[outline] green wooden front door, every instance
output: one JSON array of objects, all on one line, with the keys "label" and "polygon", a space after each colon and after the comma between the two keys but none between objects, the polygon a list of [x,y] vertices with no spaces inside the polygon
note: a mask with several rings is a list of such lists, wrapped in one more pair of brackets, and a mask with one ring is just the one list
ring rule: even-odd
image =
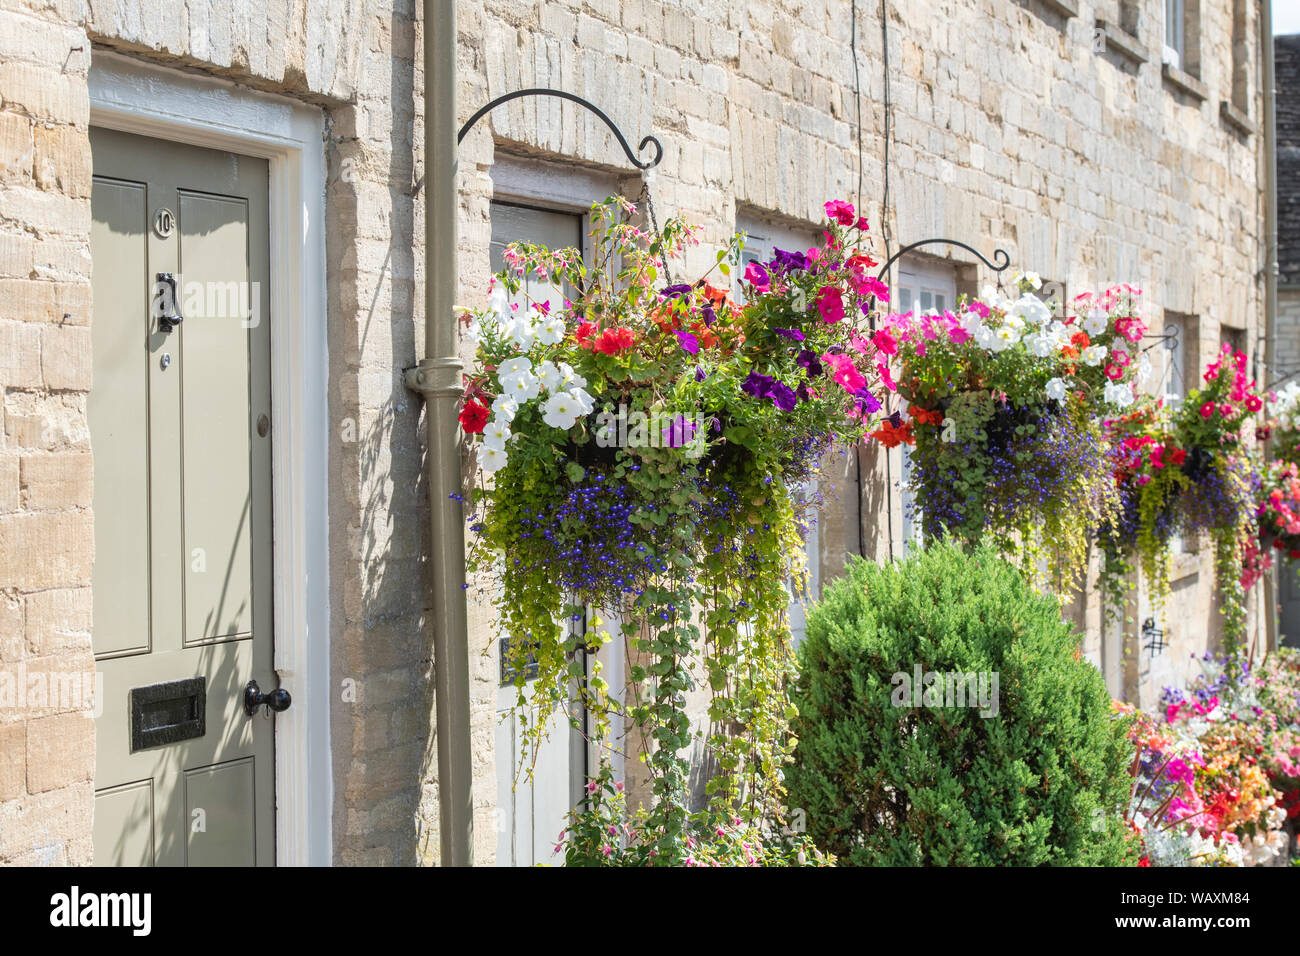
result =
[{"label": "green wooden front door", "polygon": [[[94,651],[103,681],[103,704],[96,735],[95,863],[102,865],[252,865],[274,863],[274,719],[264,707],[250,717],[243,708],[245,686],[254,679],[267,694],[278,686],[272,665],[268,171],[267,161],[94,128],[92,143],[93,384],[88,410],[95,465]],[[168,332],[166,317],[175,313],[183,320]]]}]

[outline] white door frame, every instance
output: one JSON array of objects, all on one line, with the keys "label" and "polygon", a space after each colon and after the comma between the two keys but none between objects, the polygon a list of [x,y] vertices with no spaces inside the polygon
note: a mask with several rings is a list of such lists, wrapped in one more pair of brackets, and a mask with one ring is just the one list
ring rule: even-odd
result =
[{"label": "white door frame", "polygon": [[274,664],[282,683],[293,695],[293,706],[275,718],[276,856],[279,865],[328,865],[331,861],[332,780],[329,741],[328,448],[326,301],[325,296],[325,163],[322,112],[302,104],[255,92],[226,81],[159,68],[121,55],[95,52],[89,75],[91,125],[268,159],[269,168],[271,312]]}]

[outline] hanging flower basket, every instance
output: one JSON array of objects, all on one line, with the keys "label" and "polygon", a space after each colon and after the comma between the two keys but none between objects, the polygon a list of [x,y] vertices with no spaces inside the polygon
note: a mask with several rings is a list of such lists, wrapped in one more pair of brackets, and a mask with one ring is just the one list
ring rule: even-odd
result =
[{"label": "hanging flower basket", "polygon": [[[731,840],[780,814],[781,772],[791,746],[784,686],[792,667],[787,627],[788,579],[802,575],[800,524],[792,489],[813,476],[831,443],[854,443],[879,404],[871,389],[862,308],[883,289],[867,274],[874,262],[858,247],[867,227],[847,203],[830,202],[823,244],[814,249],[779,251],[770,263],[749,262],[742,280],[743,306],[731,294],[744,242],[737,236],[686,281],[678,281],[696,232],[678,218],[659,231],[635,226],[633,205],[612,198],[592,207],[591,255],[514,243],[494,284],[489,308],[465,313],[466,330],[479,346],[460,415],[483,478],[472,494],[470,569],[494,574],[494,602],[511,645],[531,649],[538,677],[517,708],[524,731],[536,743],[563,700],[577,650],[595,651],[615,638],[600,625],[579,640],[562,624],[584,606],[617,616],[629,652],[627,689],[607,687],[598,665],[578,691],[608,753],[627,744],[610,730],[617,697],[646,740],[656,802],[634,825],[607,759],[596,771],[564,844],[569,862],[684,862],[706,840]],[[694,814],[688,805],[686,749],[693,735],[685,698],[702,681],[711,693],[709,748],[718,773],[709,783],[710,807]]]},{"label": "hanging flower basket", "polygon": [[907,401],[910,430],[913,496],[926,537],[950,535],[968,543],[987,538],[1020,557],[1022,566],[1037,577],[1040,561],[1046,564],[1049,582],[1059,588],[1072,587],[1082,576],[1089,534],[1118,510],[1113,472],[1102,430],[1102,415],[1133,404],[1136,384],[1150,369],[1136,348],[1146,330],[1135,308],[1138,290],[1119,286],[1100,295],[1078,296],[1070,310],[1046,303],[1035,294],[1042,282],[1035,276],[1023,276],[1011,298],[990,287],[976,300],[961,300],[957,313],[889,315],[873,340],[879,348],[896,356],[897,391]]},{"label": "hanging flower basket", "polygon": [[1121,505],[1116,517],[1098,531],[1103,552],[1102,585],[1112,615],[1122,610],[1125,579],[1134,569],[1135,555],[1154,599],[1158,604],[1168,591],[1169,549],[1176,535],[1191,539],[1206,531],[1214,541],[1216,573],[1229,639],[1239,639],[1245,627],[1244,594],[1254,583],[1267,557],[1260,558],[1257,529],[1259,479],[1254,455],[1242,445],[1243,427],[1263,405],[1254,381],[1246,374],[1246,356],[1225,345],[1217,361],[1207,367],[1202,388],[1191,391],[1175,410],[1158,400],[1146,399],[1134,412],[1106,424],[1114,450],[1115,474]]}]

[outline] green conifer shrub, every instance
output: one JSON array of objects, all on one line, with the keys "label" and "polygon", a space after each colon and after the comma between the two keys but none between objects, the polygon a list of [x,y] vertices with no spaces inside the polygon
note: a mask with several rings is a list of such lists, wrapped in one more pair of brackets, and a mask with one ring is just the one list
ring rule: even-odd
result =
[{"label": "green conifer shrub", "polygon": [[[791,807],[803,809],[808,832],[818,846],[848,865],[1113,865],[1135,862],[1136,854],[1123,819],[1131,778],[1126,774],[1131,757],[1123,721],[1113,715],[1102,675],[1078,653],[1077,636],[1062,618],[1056,600],[1034,592],[1019,572],[984,547],[967,554],[951,543],[937,543],[909,560],[883,565],[857,560],[810,611],[795,690],[797,748],[787,779]],[[980,708],[976,683],[976,706],[958,706],[961,697],[945,678],[939,707],[927,672],[984,675],[985,700],[992,703],[993,675],[997,676],[996,705]],[[919,667],[928,696],[906,697]]]}]

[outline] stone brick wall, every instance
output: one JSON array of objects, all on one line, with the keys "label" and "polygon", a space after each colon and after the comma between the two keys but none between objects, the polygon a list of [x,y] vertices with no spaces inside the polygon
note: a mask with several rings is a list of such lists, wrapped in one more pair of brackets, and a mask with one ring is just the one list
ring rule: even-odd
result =
[{"label": "stone brick wall", "polygon": [[[1014,263],[1082,289],[1122,279],[1144,287],[1154,325],[1165,308],[1197,317],[1200,363],[1216,349],[1222,326],[1255,333],[1260,224],[1254,138],[1221,122],[1218,101],[1232,96],[1232,3],[1203,0],[1199,77],[1209,95],[1201,102],[1160,77],[1157,0],[1142,0],[1137,29],[1151,62],[1135,65],[1111,49],[1094,49],[1095,19],[1117,20],[1116,0],[1079,0],[1080,16],[1064,20],[1041,0],[893,0],[888,4],[888,115],[878,5],[861,3],[856,41],[862,123],[860,147],[847,1],[459,0],[461,116],[502,92],[528,86],[562,87],[597,102],[634,141],[654,131],[666,152],[650,183],[660,216],[682,214],[704,226],[699,261],[730,232],[739,209],[809,224],[829,197],[856,199],[891,245],[940,234],[1009,252]],[[318,104],[326,116],[330,463],[331,674],[335,861],[342,863],[436,862],[438,845],[425,551],[429,547],[422,472],[422,407],[401,382],[422,351],[423,205],[413,183],[423,175],[421,25],[414,0],[269,1],[0,0],[0,665],[80,667],[89,659],[93,530],[85,401],[90,384],[88,107],[86,77],[92,44]],[[0,712],[0,860],[89,862],[94,734],[85,718]],[[627,177],[621,151],[599,121],[566,102],[513,102],[482,122],[461,147],[461,303],[482,302],[487,281],[491,170],[498,154],[546,158]],[[477,861],[491,862],[495,849],[495,631],[484,607],[470,605]],[[888,514],[899,537],[898,461],[864,453],[863,521],[868,555],[888,554]],[[1202,623],[1212,606],[1208,557],[1189,557],[1182,587]],[[832,512],[823,538],[823,581],[857,539]],[[1112,690],[1138,696],[1163,674],[1116,666]],[[1251,3],[1246,62],[1252,116],[1257,120],[1256,5]],[[1102,647],[1095,599],[1076,603],[1088,648]],[[1181,654],[1214,639],[1185,629],[1181,614],[1167,625]],[[890,116],[889,206],[882,216],[886,115]],[[987,277],[958,256],[961,288]],[[1137,636],[1129,633],[1115,650],[1133,652]]]},{"label": "stone brick wall", "polygon": [[44,699],[32,687],[49,688],[51,675],[93,672],[90,637],[90,586],[93,563],[92,476],[85,403],[91,383],[89,254],[88,43],[74,20],[35,3],[0,8],[0,452],[0,863],[89,863],[94,744],[93,723],[69,701]]}]

